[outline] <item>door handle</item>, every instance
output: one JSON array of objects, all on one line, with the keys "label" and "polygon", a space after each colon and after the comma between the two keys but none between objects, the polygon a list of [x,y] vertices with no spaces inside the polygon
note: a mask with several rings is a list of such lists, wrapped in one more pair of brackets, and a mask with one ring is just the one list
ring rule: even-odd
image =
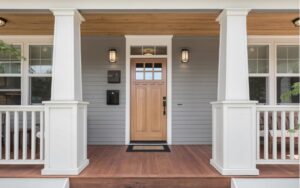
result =
[{"label": "door handle", "polygon": [[167,102],[166,99],[167,101],[166,97],[163,97],[163,115],[166,115],[166,108]]}]

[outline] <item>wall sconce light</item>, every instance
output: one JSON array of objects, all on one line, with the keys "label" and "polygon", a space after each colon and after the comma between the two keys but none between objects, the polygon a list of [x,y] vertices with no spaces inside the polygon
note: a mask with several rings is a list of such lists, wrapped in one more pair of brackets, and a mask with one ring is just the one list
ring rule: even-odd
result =
[{"label": "wall sconce light", "polygon": [[298,17],[294,19],[293,18],[292,22],[295,26],[296,27],[300,27],[300,17]]},{"label": "wall sconce light", "polygon": [[181,62],[184,63],[188,63],[189,59],[189,50],[187,49],[182,49],[181,52]]},{"label": "wall sconce light", "polygon": [[109,62],[112,63],[116,63],[117,59],[117,50],[115,49],[110,49],[109,52]]},{"label": "wall sconce light", "polygon": [[7,21],[5,18],[0,17],[0,27],[2,27],[6,25]]}]

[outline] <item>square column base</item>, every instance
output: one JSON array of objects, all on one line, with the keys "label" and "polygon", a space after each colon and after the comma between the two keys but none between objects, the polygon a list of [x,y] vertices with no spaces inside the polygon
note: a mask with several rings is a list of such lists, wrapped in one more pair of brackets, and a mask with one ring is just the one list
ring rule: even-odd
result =
[{"label": "square column base", "polygon": [[257,175],[260,173],[256,167],[256,101],[220,101],[212,103],[213,109],[213,157],[209,163],[223,175]]},{"label": "square column base", "polygon": [[87,104],[89,104],[85,102],[73,101],[51,101],[42,103],[45,105],[45,166],[41,173],[44,175],[77,175],[89,164],[89,160],[87,158]]}]

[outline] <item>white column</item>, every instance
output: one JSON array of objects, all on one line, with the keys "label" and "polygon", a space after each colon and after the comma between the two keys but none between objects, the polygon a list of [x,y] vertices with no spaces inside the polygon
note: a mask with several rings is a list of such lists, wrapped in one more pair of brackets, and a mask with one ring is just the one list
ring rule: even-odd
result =
[{"label": "white column", "polygon": [[45,106],[45,167],[42,171],[42,175],[77,175],[88,165],[87,152],[87,103],[82,101],[81,56],[81,42],[80,23],[85,20],[76,9],[56,9],[52,11],[55,17],[54,36],[53,61],[52,80],[52,86],[51,101],[44,102]]},{"label": "white column", "polygon": [[247,47],[247,27],[246,23],[247,15],[249,10],[241,9],[225,9],[219,16],[217,20],[220,24],[219,65],[218,84],[218,101],[212,102],[213,110],[213,156],[210,163],[223,175],[256,175],[259,173],[256,167],[256,142],[256,123],[255,119],[256,113],[256,101],[249,101],[249,94],[248,68]]}]

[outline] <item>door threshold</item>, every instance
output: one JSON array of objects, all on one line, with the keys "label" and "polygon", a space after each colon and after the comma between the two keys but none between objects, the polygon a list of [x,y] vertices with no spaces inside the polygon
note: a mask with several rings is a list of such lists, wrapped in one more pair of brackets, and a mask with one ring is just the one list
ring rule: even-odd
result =
[{"label": "door threshold", "polygon": [[131,141],[129,145],[167,145],[167,142],[165,141]]}]

